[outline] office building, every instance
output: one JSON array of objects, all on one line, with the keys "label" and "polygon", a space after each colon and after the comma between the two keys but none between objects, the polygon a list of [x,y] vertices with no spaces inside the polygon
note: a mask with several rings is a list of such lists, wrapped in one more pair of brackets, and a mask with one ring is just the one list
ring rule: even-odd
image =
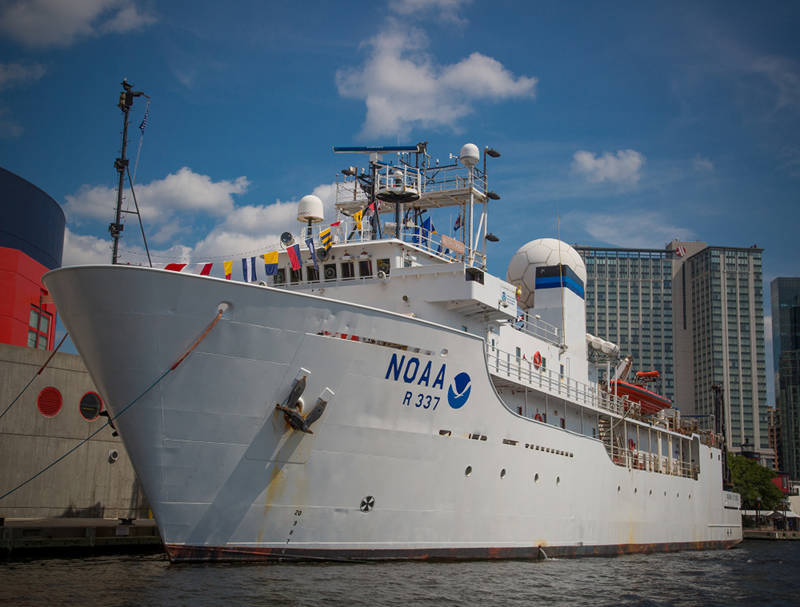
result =
[{"label": "office building", "polygon": [[[713,429],[718,421],[723,422],[727,444],[734,451],[754,453],[764,465],[774,465],[774,453],[769,444],[769,410],[766,397],[766,385],[762,273],[762,249],[707,246],[702,243],[673,241],[667,247],[675,252],[674,285],[676,376],[676,398],[684,413],[696,415],[702,427]],[[724,397],[723,420],[715,420],[712,388],[714,384],[722,386]]]},{"label": "office building", "polygon": [[800,479],[800,278],[786,278],[780,277],[771,281],[772,328],[776,402],[780,424],[780,441],[781,469],[793,479]]},{"label": "office building", "polygon": [[586,263],[587,277],[586,290],[587,332],[618,344],[623,355],[630,354],[634,359],[633,369],[642,371],[657,370],[661,373],[661,380],[652,388],[672,400],[675,395],[673,360],[672,251],[661,249],[629,249],[574,246]]}]

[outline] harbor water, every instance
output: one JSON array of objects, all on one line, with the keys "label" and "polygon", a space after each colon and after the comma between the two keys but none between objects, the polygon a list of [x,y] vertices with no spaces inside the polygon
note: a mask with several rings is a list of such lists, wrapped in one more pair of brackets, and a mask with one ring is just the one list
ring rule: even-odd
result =
[{"label": "harbor water", "polygon": [[616,605],[669,606],[798,605],[800,600],[800,542],[748,541],[731,550],[624,556],[612,558],[556,559],[541,561],[413,562],[349,564],[304,564],[170,565],[163,555],[103,556],[80,558],[0,562],[0,605],[91,605],[116,606],[163,605],[360,605],[372,607],[383,605],[507,605],[587,606]]}]

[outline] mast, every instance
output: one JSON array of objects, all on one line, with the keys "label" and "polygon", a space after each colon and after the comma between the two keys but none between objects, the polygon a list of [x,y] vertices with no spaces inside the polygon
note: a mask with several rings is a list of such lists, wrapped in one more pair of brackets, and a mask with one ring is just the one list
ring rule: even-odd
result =
[{"label": "mast", "polygon": [[115,216],[115,221],[109,224],[109,232],[113,240],[112,259],[112,264],[118,264],[118,249],[119,239],[124,227],[121,223],[122,203],[124,183],[124,178],[129,162],[126,156],[127,138],[129,122],[129,113],[132,106],[134,97],[142,96],[144,92],[132,90],[132,85],[124,79],[121,83],[123,90],[120,94],[118,106],[123,113],[123,132],[121,152],[120,157],[115,160],[114,166],[119,174],[119,178]]}]

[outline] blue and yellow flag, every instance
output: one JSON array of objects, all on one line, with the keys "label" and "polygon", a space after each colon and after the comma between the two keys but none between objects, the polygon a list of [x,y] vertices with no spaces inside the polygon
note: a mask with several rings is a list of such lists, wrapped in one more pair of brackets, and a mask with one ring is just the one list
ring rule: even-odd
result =
[{"label": "blue and yellow flag", "polygon": [[323,247],[326,251],[330,249],[332,245],[332,237],[330,228],[326,228],[325,230],[320,231],[319,238],[320,236],[320,241]]},{"label": "blue and yellow flag", "polygon": [[277,271],[278,259],[279,254],[277,251],[267,253],[263,254],[265,266],[265,271],[266,275],[275,275]]}]

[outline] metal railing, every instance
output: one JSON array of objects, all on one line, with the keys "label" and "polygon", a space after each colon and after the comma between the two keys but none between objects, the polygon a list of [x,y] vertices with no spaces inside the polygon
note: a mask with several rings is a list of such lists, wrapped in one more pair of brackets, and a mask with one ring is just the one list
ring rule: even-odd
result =
[{"label": "metal railing", "polygon": [[613,462],[617,465],[629,468],[683,477],[697,479],[699,472],[699,467],[678,459],[649,452],[606,444],[606,448]]},{"label": "metal railing", "polygon": [[543,320],[537,315],[530,315],[527,311],[523,311],[513,323],[514,328],[527,334],[533,336],[540,338],[552,344],[557,345],[561,345],[560,332],[559,328]]},{"label": "metal railing", "polygon": [[487,358],[490,371],[494,374],[565,399],[571,400],[576,403],[593,408],[603,409],[616,414],[632,416],[632,404],[627,399],[601,391],[596,385],[589,385],[548,369],[541,365],[537,368],[534,362],[497,348],[487,346]]},{"label": "metal railing", "polygon": [[[488,367],[492,374],[540,391],[569,400],[577,404],[606,411],[627,419],[643,421],[656,427],[661,426],[666,430],[676,432],[691,437],[696,430],[691,423],[686,423],[682,420],[677,424],[675,417],[656,418],[642,414],[640,404],[602,390],[596,385],[589,385],[548,369],[541,365],[537,368],[534,362],[492,346],[488,342],[486,347]],[[722,437],[711,432],[703,432],[699,434],[701,443],[711,447],[719,448],[722,443]]]}]

